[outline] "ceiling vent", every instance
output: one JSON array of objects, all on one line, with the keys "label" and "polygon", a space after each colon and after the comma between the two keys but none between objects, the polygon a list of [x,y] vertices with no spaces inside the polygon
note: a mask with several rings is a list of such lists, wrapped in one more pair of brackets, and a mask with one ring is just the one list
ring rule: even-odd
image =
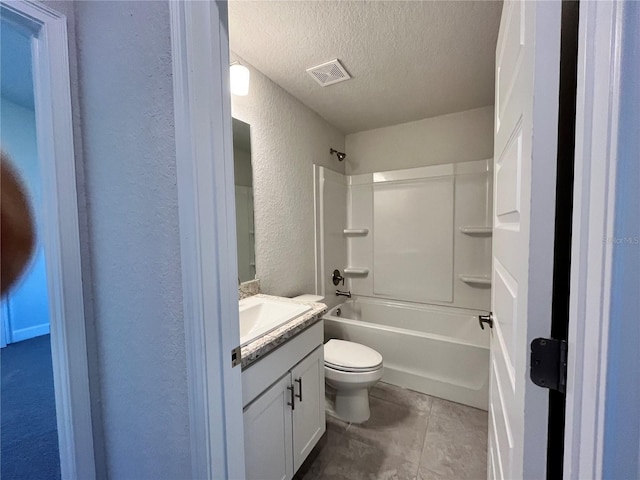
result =
[{"label": "ceiling vent", "polygon": [[324,87],[340,82],[351,79],[351,76],[347,72],[338,59],[337,59],[309,68],[305,71],[319,84]]}]

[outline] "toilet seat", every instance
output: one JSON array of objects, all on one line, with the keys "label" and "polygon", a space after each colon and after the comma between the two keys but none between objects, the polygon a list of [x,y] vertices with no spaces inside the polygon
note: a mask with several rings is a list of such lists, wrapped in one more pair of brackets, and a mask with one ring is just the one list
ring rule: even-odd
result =
[{"label": "toilet seat", "polygon": [[375,367],[357,369],[355,368],[350,368],[332,364],[328,362],[325,362],[325,367],[338,371],[349,373],[366,373],[370,372],[375,371],[381,368],[382,366],[381,364]]},{"label": "toilet seat", "polygon": [[324,362],[326,367],[339,371],[356,373],[361,372],[369,372],[381,369],[383,360],[382,355],[373,349],[364,345],[353,342],[335,339],[330,339],[324,346]]}]

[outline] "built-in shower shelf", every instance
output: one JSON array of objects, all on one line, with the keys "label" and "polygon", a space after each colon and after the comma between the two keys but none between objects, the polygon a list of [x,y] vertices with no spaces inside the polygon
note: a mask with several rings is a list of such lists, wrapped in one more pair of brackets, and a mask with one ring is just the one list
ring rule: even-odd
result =
[{"label": "built-in shower shelf", "polygon": [[461,226],[460,229],[461,232],[468,235],[483,236],[488,236],[492,235],[492,227],[484,226]]},{"label": "built-in shower shelf", "polygon": [[458,276],[462,281],[469,284],[482,285],[491,285],[491,277],[487,275],[478,275],[462,274]]},{"label": "built-in shower shelf", "polygon": [[364,276],[368,275],[369,271],[369,269],[363,268],[350,267],[346,267],[344,270],[344,274],[346,275],[359,276]]},{"label": "built-in shower shelf", "polygon": [[364,236],[368,234],[369,233],[369,229],[344,229],[344,235],[349,236]]}]

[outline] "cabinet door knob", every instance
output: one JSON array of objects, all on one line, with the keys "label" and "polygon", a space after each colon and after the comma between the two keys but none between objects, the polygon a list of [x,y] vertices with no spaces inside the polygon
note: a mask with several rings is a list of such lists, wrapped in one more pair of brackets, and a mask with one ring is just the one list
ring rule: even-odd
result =
[{"label": "cabinet door knob", "polygon": [[294,409],[295,411],[295,400],[294,389],[293,385],[289,386],[287,388],[288,391],[289,389],[290,393],[291,402],[287,402],[287,405],[291,406],[293,411]]},{"label": "cabinet door knob", "polygon": [[299,378],[294,381],[297,382],[299,386],[299,394],[294,395],[302,402],[302,377]]}]

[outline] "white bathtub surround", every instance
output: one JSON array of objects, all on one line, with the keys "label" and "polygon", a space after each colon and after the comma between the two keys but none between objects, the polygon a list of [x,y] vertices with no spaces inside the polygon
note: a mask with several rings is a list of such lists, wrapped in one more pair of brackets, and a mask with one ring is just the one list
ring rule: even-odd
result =
[{"label": "white bathtub surround", "polygon": [[371,275],[351,277],[349,286],[352,294],[414,302],[487,310],[490,304],[490,289],[485,286],[463,282],[459,275],[490,275],[491,236],[471,236],[462,232],[460,228],[490,225],[491,160],[433,166],[349,176],[348,227],[369,229],[369,235],[347,238],[348,258],[349,267],[370,269]]},{"label": "white bathtub surround", "polygon": [[[333,296],[336,288],[331,282],[331,272],[337,268],[347,277],[345,288],[355,295],[429,304],[435,304],[487,311],[490,305],[492,159],[346,176],[315,166],[316,184],[316,255],[317,291],[326,295],[330,308],[339,301]],[[346,207],[342,205],[345,189],[347,193]]]},{"label": "white bathtub surround", "polygon": [[478,311],[448,307],[432,306],[413,303],[359,297],[332,308],[324,317],[326,339],[334,338],[347,340],[367,345],[381,354],[384,359],[383,381],[456,402],[486,410],[488,398],[489,360],[489,332],[479,328],[477,317]]},{"label": "white bathtub surround", "polygon": [[241,300],[260,293],[260,279],[255,279],[245,282],[241,283],[238,288],[239,300]]},{"label": "white bathtub surround", "polygon": [[347,240],[345,234],[347,222],[348,186],[348,178],[344,175],[320,166],[314,165],[315,233],[315,253],[316,267],[315,292],[325,297],[325,302],[330,309],[342,301],[335,294],[336,287],[344,290],[342,285],[334,286],[330,275],[336,268],[342,272],[347,265]]},{"label": "white bathtub surround", "polygon": [[431,176],[417,179],[418,173],[409,180],[386,179],[373,185],[373,234],[370,238],[373,244],[373,293],[389,298],[427,303],[431,301],[453,303],[453,283],[449,281],[453,274],[454,175],[441,176],[439,170]]}]

